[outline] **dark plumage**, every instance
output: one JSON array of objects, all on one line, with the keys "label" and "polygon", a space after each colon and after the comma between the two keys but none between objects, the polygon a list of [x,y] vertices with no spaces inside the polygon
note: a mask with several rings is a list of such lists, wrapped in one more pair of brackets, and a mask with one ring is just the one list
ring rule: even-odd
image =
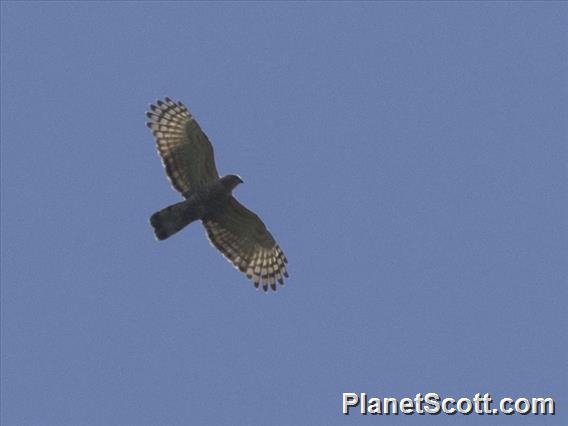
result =
[{"label": "dark plumage", "polygon": [[210,242],[238,269],[251,279],[257,288],[261,287],[266,291],[269,287],[276,291],[276,283],[284,284],[284,278],[288,276],[285,265],[287,261],[282,251],[260,218],[241,204],[233,197],[232,192],[242,181],[238,175],[228,175],[220,178],[216,169],[212,147],[207,137],[184,105],[166,98],[150,106],[151,111],[147,112],[147,116],[150,120],[146,125],[152,130],[160,156],[173,187],[182,194],[185,200],[167,207],[153,214],[149,219],[158,240],[164,240],[175,234],[193,221],[201,220],[205,228]]}]

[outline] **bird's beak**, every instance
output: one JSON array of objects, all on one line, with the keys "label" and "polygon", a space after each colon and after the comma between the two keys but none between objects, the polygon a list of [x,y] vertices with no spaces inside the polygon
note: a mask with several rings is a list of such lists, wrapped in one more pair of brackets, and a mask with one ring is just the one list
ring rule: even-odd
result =
[{"label": "bird's beak", "polygon": [[238,176],[239,181],[240,183],[244,183],[244,182],[240,176]]}]

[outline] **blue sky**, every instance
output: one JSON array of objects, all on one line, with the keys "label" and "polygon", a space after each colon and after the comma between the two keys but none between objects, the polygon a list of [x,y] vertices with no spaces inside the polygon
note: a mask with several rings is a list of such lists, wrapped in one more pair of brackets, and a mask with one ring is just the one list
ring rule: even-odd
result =
[{"label": "blue sky", "polygon": [[[358,423],[421,424],[566,424],[568,385],[567,354],[567,226],[568,6],[564,3],[129,3],[1,3],[2,355],[1,423],[7,425],[354,424]],[[155,242],[147,219],[155,211],[181,199],[168,185],[143,116],[149,103],[166,95],[186,103],[213,142],[220,173],[239,173],[246,182],[235,190],[237,198],[263,218],[289,258],[290,279],[283,290],[265,295],[257,291],[210,246],[199,223],[164,242]],[[489,392],[494,398],[548,396],[556,398],[559,412],[555,417],[457,416],[344,417],[341,413],[341,392],[366,392],[372,396],[412,397],[418,392],[460,397]]]}]

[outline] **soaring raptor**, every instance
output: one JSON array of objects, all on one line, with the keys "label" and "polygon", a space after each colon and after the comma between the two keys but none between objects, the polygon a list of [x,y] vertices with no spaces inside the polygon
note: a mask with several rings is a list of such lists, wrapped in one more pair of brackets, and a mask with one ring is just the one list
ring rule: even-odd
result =
[{"label": "soaring raptor", "polygon": [[243,182],[238,175],[219,176],[216,168],[212,146],[206,135],[186,107],[180,102],[175,102],[167,97],[152,104],[146,114],[150,121],[146,124],[151,130],[167,175],[173,187],[183,195],[184,201],[169,206],[153,214],[149,219],[158,240],[165,240],[195,220],[201,220],[210,242],[238,269],[245,274],[259,288],[276,290],[276,283],[284,284],[284,278],[288,276],[285,265],[287,260],[282,251],[260,218],[240,203],[232,194],[235,187]]}]

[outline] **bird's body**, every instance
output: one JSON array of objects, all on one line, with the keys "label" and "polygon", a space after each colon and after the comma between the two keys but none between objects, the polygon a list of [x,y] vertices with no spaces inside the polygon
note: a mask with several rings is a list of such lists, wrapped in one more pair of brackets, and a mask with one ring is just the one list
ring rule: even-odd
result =
[{"label": "bird's body", "polygon": [[283,279],[288,276],[285,265],[287,259],[260,218],[241,204],[233,197],[232,190],[243,181],[236,175],[228,175],[220,178],[215,167],[212,145],[184,105],[167,98],[152,106],[147,115],[151,120],[147,125],[152,131],[167,174],[174,188],[180,192],[185,200],[167,207],[153,214],[150,218],[157,240],[165,240],[195,220],[201,220],[205,228],[210,241],[231,263],[253,281],[256,287],[262,286],[265,291],[270,287],[276,291],[276,282],[283,284]]},{"label": "bird's body", "polygon": [[242,181],[237,175],[229,175],[198,188],[187,196],[186,200],[167,207],[153,214],[150,219],[150,223],[154,227],[155,235],[160,241],[168,238],[195,220],[202,220],[214,217],[225,210],[229,204],[233,189]]}]

